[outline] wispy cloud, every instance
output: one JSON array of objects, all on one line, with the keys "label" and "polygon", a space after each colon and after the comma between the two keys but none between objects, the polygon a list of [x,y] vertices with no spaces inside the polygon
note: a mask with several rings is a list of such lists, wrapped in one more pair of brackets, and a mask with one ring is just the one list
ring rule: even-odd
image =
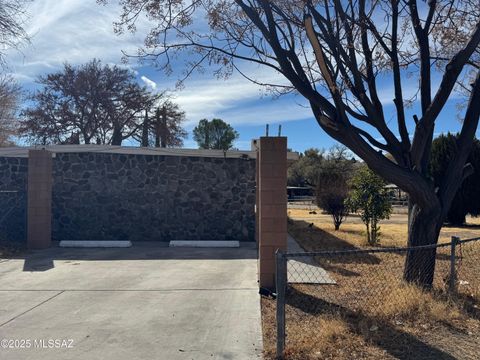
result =
[{"label": "wispy cloud", "polygon": [[105,6],[98,5],[95,0],[38,0],[30,3],[26,10],[29,16],[25,26],[32,39],[31,44],[22,50],[20,54],[14,51],[9,54],[9,65],[20,79],[34,78],[38,75],[58,68],[65,62],[76,64],[84,63],[94,58],[100,59],[107,63],[120,63],[123,50],[133,53],[143,42],[143,30],[147,25],[147,19],[139,22],[139,34],[126,34],[118,37],[114,32],[112,24],[119,16],[119,6],[114,4]]},{"label": "wispy cloud", "polygon": [[143,75],[139,78],[145,83],[145,85],[153,90],[155,90],[157,87],[157,83],[147,77]]},{"label": "wispy cloud", "polygon": [[[305,119],[312,116],[310,108],[304,106],[305,102],[297,97],[290,95],[273,100],[270,95],[265,93],[265,88],[249,81],[238,74],[234,74],[226,80],[220,80],[212,78],[199,77],[187,80],[183,89],[175,93],[174,101],[178,103],[187,114],[187,125],[194,125],[202,118],[208,118],[219,117],[234,125],[256,125]],[[260,82],[285,85],[286,81],[280,74],[257,67],[253,65],[245,71]],[[160,80],[156,83],[160,86]]]}]

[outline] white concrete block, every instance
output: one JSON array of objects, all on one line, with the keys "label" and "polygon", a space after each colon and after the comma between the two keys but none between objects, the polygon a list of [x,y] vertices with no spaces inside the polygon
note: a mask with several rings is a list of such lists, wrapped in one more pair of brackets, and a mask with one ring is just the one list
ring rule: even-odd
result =
[{"label": "white concrete block", "polygon": [[172,247],[225,247],[232,248],[240,246],[239,241],[218,241],[198,240],[173,240],[175,241],[170,241],[169,246]]},{"label": "white concrete block", "polygon": [[131,241],[109,240],[64,240],[59,242],[60,247],[97,247],[114,248],[118,247],[120,248],[131,247],[132,245]]}]

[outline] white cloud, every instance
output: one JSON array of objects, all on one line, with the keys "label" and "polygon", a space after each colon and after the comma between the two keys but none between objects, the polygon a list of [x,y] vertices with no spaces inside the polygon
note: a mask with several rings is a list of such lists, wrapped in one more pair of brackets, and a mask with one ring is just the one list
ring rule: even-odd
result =
[{"label": "white cloud", "polygon": [[106,63],[120,63],[123,50],[133,54],[143,42],[143,36],[148,25],[146,19],[140,19],[137,34],[125,34],[118,37],[113,30],[113,22],[119,18],[120,7],[114,3],[104,6],[98,5],[95,0],[38,0],[30,3],[26,10],[29,16],[25,26],[26,30],[31,36],[31,44],[22,49],[22,53],[11,51],[8,59],[10,67],[21,79],[33,78],[43,73],[57,69],[65,62],[76,64],[84,63],[94,58],[100,59]]},{"label": "white cloud", "polygon": [[146,86],[152,88],[150,89],[155,90],[157,87],[157,83],[147,77],[142,75],[140,78],[145,84]]},{"label": "white cloud", "polygon": [[183,90],[179,91],[175,97],[175,101],[186,111],[188,120],[196,122],[203,117],[211,117],[218,116],[221,112],[237,106],[242,102],[260,98],[260,88],[247,81],[235,81],[233,78],[226,81],[212,79],[207,81],[197,80],[188,82]]},{"label": "white cloud", "polygon": [[[310,108],[301,106],[296,102],[300,99],[289,96],[275,100],[265,95],[265,88],[249,81],[238,74],[234,74],[229,79],[223,80],[212,78],[199,78],[186,80],[184,88],[174,94],[174,100],[186,113],[187,120],[186,125],[191,126],[197,123],[201,118],[208,118],[219,117],[233,125],[262,125],[266,123],[272,123],[304,119],[312,117]],[[282,75],[256,66],[250,66],[245,72],[260,82],[285,85],[286,81]],[[158,86],[166,86],[157,81]]]}]

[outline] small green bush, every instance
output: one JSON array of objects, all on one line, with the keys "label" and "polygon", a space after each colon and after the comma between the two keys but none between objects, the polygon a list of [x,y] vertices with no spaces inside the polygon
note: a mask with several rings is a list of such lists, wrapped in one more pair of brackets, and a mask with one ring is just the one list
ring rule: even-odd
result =
[{"label": "small green bush", "polygon": [[392,209],[387,189],[385,189],[386,182],[366,166],[360,169],[355,173],[350,182],[351,190],[348,197],[345,201],[347,208],[352,212],[358,212],[362,220],[366,226],[367,242],[371,245],[377,245],[380,240],[380,228],[378,224],[380,220],[388,219],[391,213]]}]

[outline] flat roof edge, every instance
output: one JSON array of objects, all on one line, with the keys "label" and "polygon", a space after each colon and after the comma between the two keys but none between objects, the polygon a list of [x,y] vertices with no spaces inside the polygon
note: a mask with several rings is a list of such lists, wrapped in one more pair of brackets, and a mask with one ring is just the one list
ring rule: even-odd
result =
[{"label": "flat roof edge", "polygon": [[[199,149],[169,148],[156,148],[134,147],[121,146],[101,145],[50,145],[48,146],[10,147],[4,148],[0,148],[0,157],[11,157],[28,158],[28,150],[44,149],[53,153],[103,153],[141,155],[174,156],[200,157],[221,158],[248,158],[252,159],[256,158],[256,151],[238,150],[229,150],[225,151],[221,150]],[[292,152],[287,152],[287,160],[294,160],[298,159],[298,153]]]}]

